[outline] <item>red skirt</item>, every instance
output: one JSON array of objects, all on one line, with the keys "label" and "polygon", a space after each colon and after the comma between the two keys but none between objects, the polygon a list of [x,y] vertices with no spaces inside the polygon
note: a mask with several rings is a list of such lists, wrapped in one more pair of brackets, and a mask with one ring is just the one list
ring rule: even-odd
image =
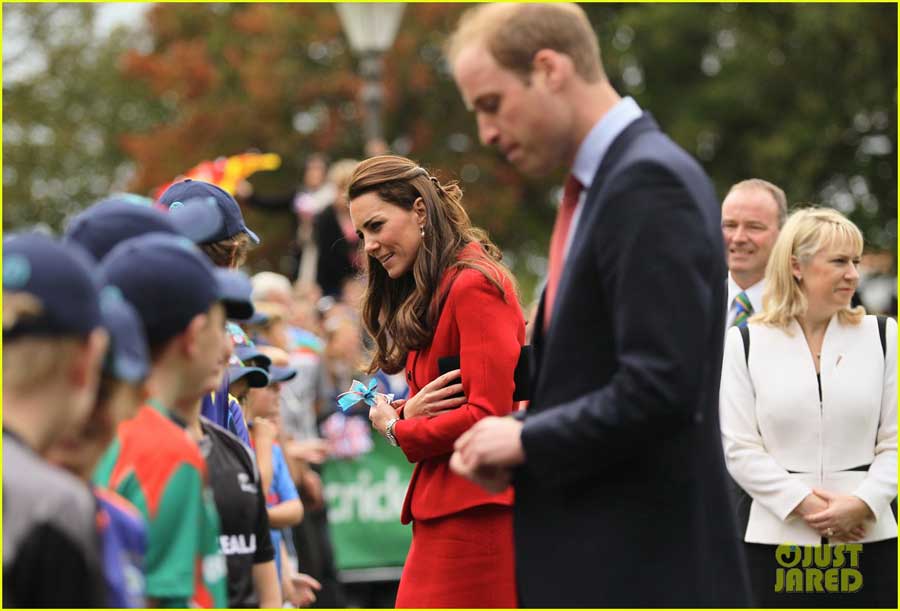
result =
[{"label": "red skirt", "polygon": [[400,581],[396,603],[396,608],[517,608],[512,517],[512,507],[486,504],[444,517],[427,520],[414,520],[412,542]]}]

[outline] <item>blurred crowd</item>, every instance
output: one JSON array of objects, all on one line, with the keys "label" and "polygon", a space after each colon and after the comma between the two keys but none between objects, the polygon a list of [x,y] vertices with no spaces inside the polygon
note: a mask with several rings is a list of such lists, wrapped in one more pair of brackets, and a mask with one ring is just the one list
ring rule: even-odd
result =
[{"label": "blurred crowd", "polygon": [[[397,579],[359,585],[341,583],[331,540],[322,470],[327,460],[355,460],[373,449],[372,432],[364,408],[341,412],[335,399],[357,379],[368,379],[359,371],[366,349],[357,305],[364,289],[356,268],[356,237],[342,192],[356,162],[342,159],[326,171],[322,157],[310,159],[306,189],[290,197],[298,222],[296,247],[299,279],[265,271],[249,276],[239,271],[259,237],[246,225],[236,199],[213,184],[189,180],[174,183],[155,201],[129,194],[115,194],[72,217],[59,239],[39,232],[7,234],[4,240],[4,496],[4,606],[318,606],[323,607],[374,606],[392,603]],[[93,346],[94,361],[78,356],[82,376],[73,387],[61,372],[74,364],[62,358],[61,344]],[[29,477],[40,482],[45,510],[59,514],[52,520],[28,507],[30,482],[12,475],[30,464],[40,468]],[[61,587],[48,588],[51,576],[43,567],[64,566],[63,549],[71,549],[72,571]],[[408,392],[403,376],[376,374],[380,390],[401,399]],[[245,206],[261,203],[244,183]],[[79,515],[58,513],[73,502],[82,506]],[[201,331],[211,324],[223,341]],[[72,290],[73,278],[82,282],[82,294]],[[113,293],[123,313],[108,306]],[[50,396],[65,400],[50,410]],[[34,359],[53,365],[35,370]]]},{"label": "blurred crowd", "polygon": [[[4,503],[4,606],[47,606],[77,603],[86,606],[198,605],[203,606],[391,606],[398,586],[394,576],[375,583],[348,583],[340,577],[332,541],[322,474],[325,462],[355,459],[371,451],[374,437],[364,407],[346,413],[337,408],[337,396],[366,375],[361,370],[370,346],[361,324],[359,305],[366,287],[359,274],[359,239],[349,215],[346,189],[357,162],[346,158],[329,165],[322,154],[309,157],[303,182],[296,192],[269,199],[256,194],[247,181],[237,186],[235,197],[213,185],[189,180],[175,183],[156,201],[123,193],[94,204],[71,219],[61,239],[26,233],[8,235],[4,242],[4,496],[21,501]],[[245,225],[239,201],[246,207],[290,208],[296,221],[293,278],[267,270],[248,276],[239,271],[259,237]],[[190,381],[170,372],[191,362],[192,348],[176,359],[172,342],[189,342],[193,323],[214,303],[224,304],[225,351],[203,346],[216,366],[212,379]],[[99,370],[92,390],[88,373],[44,396],[67,364],[43,353],[60,352],[55,340],[88,344],[94,329],[105,329],[108,342],[95,362]],[[182,437],[185,431],[193,449],[178,448],[184,462],[204,462],[195,500],[180,479],[170,491],[171,473],[147,472],[140,453],[167,455],[170,447],[158,436]],[[871,255],[863,260],[859,293],[870,312],[893,312],[897,306],[890,257]],[[215,293],[178,323],[158,320],[162,309],[196,288],[199,280],[180,267],[202,266]],[[113,287],[131,313],[102,312],[96,320],[72,305],[78,294],[68,285],[80,274],[98,290],[92,298],[104,306]],[[215,545],[203,551],[199,535],[173,535],[170,531],[193,531],[193,517],[185,506],[212,495],[215,501],[209,525]],[[84,533],[73,513],[51,519],[52,531],[28,505],[30,493],[50,512],[81,503],[93,536]],[[48,588],[49,568],[60,565],[61,549],[71,547],[71,587]],[[400,399],[408,395],[405,377],[377,372],[378,390]],[[241,491],[253,490],[267,510],[255,513],[235,497],[234,472]],[[123,385],[133,393],[129,404],[116,389]],[[186,555],[184,566],[177,570],[171,556]],[[152,241],[162,233],[178,242]],[[35,425],[35,410],[42,411],[43,425]],[[158,384],[171,391],[163,401]],[[12,471],[31,473],[27,482]],[[52,411],[44,404],[62,398]],[[233,275],[229,281],[218,276],[223,270]],[[97,579],[96,590],[83,585]],[[44,359],[53,366],[34,367]],[[176,244],[185,250],[181,263]]]}]

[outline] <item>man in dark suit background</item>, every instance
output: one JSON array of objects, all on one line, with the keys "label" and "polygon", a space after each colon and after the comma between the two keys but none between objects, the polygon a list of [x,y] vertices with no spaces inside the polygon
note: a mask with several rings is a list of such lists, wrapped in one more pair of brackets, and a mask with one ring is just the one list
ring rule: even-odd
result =
[{"label": "man in dark suit background", "polygon": [[535,323],[533,393],[529,409],[517,418],[484,418],[458,440],[451,464],[456,472],[493,491],[514,483],[517,578],[521,605],[543,607],[612,606],[745,606],[749,603],[746,571],[727,490],[717,411],[725,310],[724,261],[719,206],[711,184],[698,164],[659,130],[654,120],[633,101],[617,95],[603,72],[596,37],[584,12],[575,5],[506,4],[481,6],[466,12],[448,45],[448,59],[466,105],[475,112],[481,141],[497,148],[526,175],[543,175],[561,166],[571,169],[551,242],[548,282]]}]

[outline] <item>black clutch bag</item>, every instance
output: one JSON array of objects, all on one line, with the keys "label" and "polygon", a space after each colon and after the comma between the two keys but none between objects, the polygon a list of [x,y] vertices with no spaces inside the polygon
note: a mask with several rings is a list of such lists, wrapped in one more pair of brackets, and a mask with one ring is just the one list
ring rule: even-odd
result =
[{"label": "black clutch bag", "polygon": [[[531,370],[532,348],[529,344],[521,347],[519,358],[514,373],[514,382],[515,386],[513,394],[513,401],[526,401],[531,399]],[[438,359],[438,366],[440,375],[456,369],[460,369],[460,360],[459,356],[446,356]],[[459,393],[454,397],[463,397],[464,393]]]}]

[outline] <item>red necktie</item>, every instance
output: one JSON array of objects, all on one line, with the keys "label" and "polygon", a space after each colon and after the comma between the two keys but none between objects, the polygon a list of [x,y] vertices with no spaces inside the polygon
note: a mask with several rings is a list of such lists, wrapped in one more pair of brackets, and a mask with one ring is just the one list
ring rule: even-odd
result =
[{"label": "red necktie", "polygon": [[546,332],[550,322],[557,290],[561,275],[565,252],[565,247],[574,213],[577,206],[579,196],[583,187],[571,173],[566,180],[562,202],[558,211],[551,239],[548,267],[548,278],[547,282],[544,309],[544,329]]}]

